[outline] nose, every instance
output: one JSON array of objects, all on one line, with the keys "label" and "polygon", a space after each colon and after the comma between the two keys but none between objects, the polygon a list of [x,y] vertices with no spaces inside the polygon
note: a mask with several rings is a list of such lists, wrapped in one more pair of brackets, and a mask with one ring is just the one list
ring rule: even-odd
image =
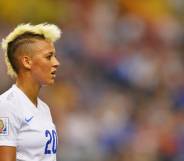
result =
[{"label": "nose", "polygon": [[54,67],[58,67],[60,64],[59,60],[55,57],[54,56],[53,65]]}]

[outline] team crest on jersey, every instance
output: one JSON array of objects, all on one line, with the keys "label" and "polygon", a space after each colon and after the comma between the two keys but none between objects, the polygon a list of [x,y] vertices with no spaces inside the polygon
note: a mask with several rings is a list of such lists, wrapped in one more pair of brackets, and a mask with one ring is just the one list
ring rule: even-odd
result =
[{"label": "team crest on jersey", "polygon": [[8,135],[8,126],[9,122],[8,124],[8,118],[4,117],[0,117],[0,136],[7,135]]}]

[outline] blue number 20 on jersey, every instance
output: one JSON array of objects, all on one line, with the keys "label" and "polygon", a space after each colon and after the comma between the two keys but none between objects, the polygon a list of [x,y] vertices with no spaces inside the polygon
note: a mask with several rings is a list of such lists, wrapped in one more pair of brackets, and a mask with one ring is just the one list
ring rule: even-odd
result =
[{"label": "blue number 20 on jersey", "polygon": [[45,146],[45,154],[55,154],[57,150],[57,134],[55,130],[52,130],[48,131],[50,130],[45,130],[45,137],[49,138],[48,139]]}]

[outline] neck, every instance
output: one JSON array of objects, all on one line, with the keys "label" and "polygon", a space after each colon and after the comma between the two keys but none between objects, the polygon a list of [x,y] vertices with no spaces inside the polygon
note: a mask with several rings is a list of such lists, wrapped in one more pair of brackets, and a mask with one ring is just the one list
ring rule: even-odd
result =
[{"label": "neck", "polygon": [[17,87],[21,89],[30,100],[36,107],[37,105],[37,98],[39,93],[40,87],[40,85],[34,82],[29,79],[21,78],[23,77],[18,77],[16,81],[16,83]]}]

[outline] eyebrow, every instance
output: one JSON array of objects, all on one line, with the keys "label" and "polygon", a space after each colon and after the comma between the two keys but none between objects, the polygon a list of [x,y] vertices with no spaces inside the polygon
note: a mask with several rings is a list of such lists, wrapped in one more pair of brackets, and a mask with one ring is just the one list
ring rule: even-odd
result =
[{"label": "eyebrow", "polygon": [[51,52],[47,52],[44,54],[52,55],[56,55],[56,52],[54,51],[49,51]]}]

